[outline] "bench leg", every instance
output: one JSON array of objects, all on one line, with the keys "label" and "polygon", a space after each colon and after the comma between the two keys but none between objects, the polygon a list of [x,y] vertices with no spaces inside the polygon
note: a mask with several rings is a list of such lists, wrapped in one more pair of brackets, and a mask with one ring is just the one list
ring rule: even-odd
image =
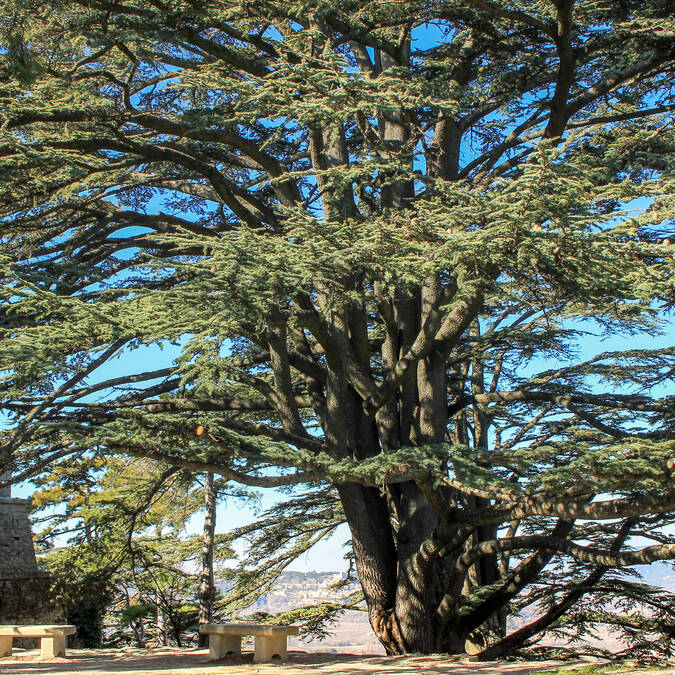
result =
[{"label": "bench leg", "polygon": [[254,663],[262,663],[271,661],[273,657],[277,656],[284,661],[287,659],[287,635],[270,637],[256,636],[255,641]]},{"label": "bench leg", "polygon": [[209,634],[209,661],[216,661],[221,659],[230,654],[241,655],[241,636],[231,635]]},{"label": "bench leg", "polygon": [[52,659],[58,657],[65,657],[66,637],[43,637],[41,640],[41,659]]},{"label": "bench leg", "polygon": [[0,636],[0,657],[12,656],[12,640],[13,640],[12,636]]}]

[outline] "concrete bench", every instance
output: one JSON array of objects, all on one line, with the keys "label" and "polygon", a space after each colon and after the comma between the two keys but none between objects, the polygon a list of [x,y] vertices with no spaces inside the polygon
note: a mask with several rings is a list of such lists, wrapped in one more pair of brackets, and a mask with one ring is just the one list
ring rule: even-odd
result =
[{"label": "concrete bench", "polygon": [[299,635],[299,628],[295,626],[277,626],[240,623],[242,624],[205,624],[200,627],[200,633],[209,635],[209,660],[213,661],[222,659],[228,654],[241,654],[241,637],[250,635],[255,637],[254,663],[262,663],[271,661],[276,656],[283,660],[287,659],[287,635]]},{"label": "concrete bench", "polygon": [[0,657],[12,656],[12,638],[36,637],[41,638],[41,659],[49,659],[65,656],[66,636],[74,634],[77,629],[72,625],[0,625]]}]

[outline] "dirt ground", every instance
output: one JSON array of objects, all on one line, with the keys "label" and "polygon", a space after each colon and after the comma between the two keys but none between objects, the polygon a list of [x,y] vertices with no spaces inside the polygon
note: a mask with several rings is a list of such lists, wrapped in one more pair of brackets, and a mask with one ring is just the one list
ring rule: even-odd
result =
[{"label": "dirt ground", "polygon": [[[532,663],[516,662],[482,663],[442,656],[420,656],[390,657],[361,655],[313,653],[290,651],[287,663],[252,664],[252,652],[223,660],[215,664],[208,662],[206,650],[165,648],[150,650],[133,649],[69,650],[67,658],[39,661],[39,650],[21,651],[17,649],[12,657],[0,658],[0,675],[46,675],[72,673],[83,675],[134,675],[210,675],[218,673],[222,675],[479,675],[525,675],[546,670],[555,670],[559,663],[553,661]],[[649,671],[649,675],[675,674],[675,669],[657,671]]]},{"label": "dirt ground", "polygon": [[287,663],[252,664],[252,653],[245,653],[240,657],[233,657],[214,664],[207,661],[207,650],[173,649],[168,648],[151,650],[132,649],[68,650],[67,657],[44,661],[38,660],[39,650],[22,652],[17,650],[12,657],[0,658],[0,675],[46,675],[68,673],[87,675],[123,674],[174,675],[209,675],[217,673],[231,675],[419,675],[523,675],[555,667],[555,662],[485,664],[441,656],[420,656],[390,657],[361,655],[312,653],[291,651]]}]

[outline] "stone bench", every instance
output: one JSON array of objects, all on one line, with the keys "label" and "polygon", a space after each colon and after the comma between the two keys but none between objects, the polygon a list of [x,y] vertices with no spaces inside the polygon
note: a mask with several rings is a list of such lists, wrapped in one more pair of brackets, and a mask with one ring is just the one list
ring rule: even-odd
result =
[{"label": "stone bench", "polygon": [[271,661],[276,656],[283,660],[287,659],[287,636],[300,634],[298,626],[277,626],[239,623],[241,624],[205,624],[200,627],[200,633],[209,635],[209,660],[213,661],[222,659],[228,654],[241,655],[241,637],[250,635],[255,637],[254,663],[262,663]]},{"label": "stone bench", "polygon": [[77,629],[72,625],[0,625],[0,657],[12,656],[12,638],[41,638],[41,659],[49,659],[65,656],[66,636],[74,634]]}]

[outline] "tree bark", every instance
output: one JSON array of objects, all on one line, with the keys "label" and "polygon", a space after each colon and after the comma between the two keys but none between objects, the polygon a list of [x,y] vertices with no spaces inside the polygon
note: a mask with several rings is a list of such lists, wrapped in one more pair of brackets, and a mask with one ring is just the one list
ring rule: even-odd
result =
[{"label": "tree bark", "polygon": [[[393,487],[388,501],[374,489],[351,483],[339,487],[340,496],[351,532],[358,576],[367,602],[371,626],[388,654],[423,653],[464,653],[465,635],[446,629],[436,611],[443,595],[450,568],[454,565],[454,557],[439,558],[420,555],[423,543],[431,538],[438,527],[438,515],[415,483],[411,482]],[[388,510],[388,502],[395,505],[395,515]],[[397,528],[392,527],[392,517],[398,522]]]},{"label": "tree bark", "polygon": [[[202,568],[200,578],[199,609],[199,627],[212,621],[215,594],[214,575],[214,549],[216,514],[216,492],[214,488],[214,475],[211,471],[205,474],[204,492],[206,511],[203,534],[202,561]],[[208,636],[199,633],[199,646],[205,648],[208,644]]]}]

